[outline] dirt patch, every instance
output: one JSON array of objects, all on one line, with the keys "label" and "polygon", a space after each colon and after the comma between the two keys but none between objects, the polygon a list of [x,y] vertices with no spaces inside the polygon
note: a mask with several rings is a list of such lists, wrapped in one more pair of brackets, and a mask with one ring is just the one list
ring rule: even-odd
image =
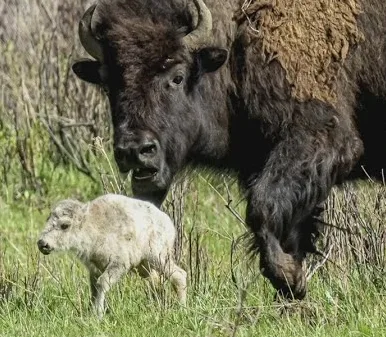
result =
[{"label": "dirt patch", "polygon": [[350,49],[364,38],[362,33],[358,30],[356,18],[360,11],[358,0],[242,0],[240,13],[237,17],[238,20],[244,20],[250,27],[250,32],[262,40],[263,48],[262,52],[267,56],[267,60],[277,59],[286,71],[286,78],[292,86],[292,95],[302,101],[312,98],[317,98],[324,101],[332,103],[336,102],[336,92],[335,87],[336,79]]}]

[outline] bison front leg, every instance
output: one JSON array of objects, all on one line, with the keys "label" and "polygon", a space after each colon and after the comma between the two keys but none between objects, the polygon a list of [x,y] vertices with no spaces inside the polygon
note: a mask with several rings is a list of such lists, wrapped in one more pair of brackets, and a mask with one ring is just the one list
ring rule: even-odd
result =
[{"label": "bison front leg", "polygon": [[263,275],[269,279],[274,287],[284,296],[302,299],[306,293],[306,281],[303,262],[308,252],[315,252],[314,243],[318,233],[318,217],[321,212],[320,206],[325,200],[336,181],[348,173],[355,161],[355,140],[345,142],[344,146],[340,147],[327,138],[307,139],[300,135],[281,142],[274,148],[260,174],[247,174],[242,181],[247,189],[247,211],[246,220],[254,236],[253,247],[260,252],[260,266]]}]

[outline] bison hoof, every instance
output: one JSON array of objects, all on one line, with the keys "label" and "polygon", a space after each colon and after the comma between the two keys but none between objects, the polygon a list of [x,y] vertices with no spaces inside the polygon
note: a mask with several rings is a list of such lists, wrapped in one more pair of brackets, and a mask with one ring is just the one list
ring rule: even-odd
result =
[{"label": "bison hoof", "polygon": [[300,283],[296,284],[295,284],[290,287],[287,285],[282,287],[276,288],[277,292],[275,296],[275,300],[282,298],[290,300],[303,300],[306,295],[306,288],[304,284],[304,286]]},{"label": "bison hoof", "polygon": [[[283,297],[287,299],[296,299],[300,300],[304,298],[306,294],[306,278],[300,263],[298,263],[292,259],[291,262],[289,258],[284,265],[282,262],[273,264],[267,265],[262,266],[261,270],[263,275],[270,281],[273,286],[277,291],[277,297],[279,296]],[[285,254],[289,256],[291,255]]]},{"label": "bison hoof", "polygon": [[277,291],[277,296],[281,296],[288,299],[296,299],[300,300],[304,298],[306,294],[306,276],[301,262],[297,260],[291,255],[284,252],[276,239],[270,241],[267,246],[262,249],[260,253],[260,266],[262,274],[268,279]]}]

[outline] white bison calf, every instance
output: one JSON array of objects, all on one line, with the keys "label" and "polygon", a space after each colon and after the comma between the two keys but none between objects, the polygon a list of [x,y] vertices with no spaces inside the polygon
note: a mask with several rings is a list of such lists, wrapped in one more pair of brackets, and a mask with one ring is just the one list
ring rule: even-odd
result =
[{"label": "white bison calf", "polygon": [[104,313],[105,294],[120,277],[131,269],[136,267],[141,277],[149,277],[152,282],[156,282],[160,274],[170,279],[182,305],[186,303],[186,272],[175,264],[173,257],[173,250],[175,238],[175,228],[170,218],[163,212],[150,203],[126,197],[121,195],[107,194],[87,203],[83,203],[76,200],[69,199],[59,202],[52,210],[45,227],[37,243],[40,251],[44,254],[48,254],[54,251],[73,251],[89,269],[92,302],[97,313],[101,317]]}]

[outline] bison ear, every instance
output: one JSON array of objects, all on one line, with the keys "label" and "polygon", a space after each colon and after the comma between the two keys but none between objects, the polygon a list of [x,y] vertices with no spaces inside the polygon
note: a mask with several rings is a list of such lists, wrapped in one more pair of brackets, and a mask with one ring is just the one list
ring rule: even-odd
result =
[{"label": "bison ear", "polygon": [[225,49],[220,48],[208,47],[209,48],[204,48],[199,51],[198,53],[199,63],[201,67],[201,72],[205,73],[206,72],[212,72],[217,70],[226,62],[228,55],[228,51]]},{"label": "bison ear", "polygon": [[81,59],[81,60],[74,61],[76,62],[72,65],[72,69],[75,74],[81,79],[87,82],[95,84],[99,84],[101,83],[100,70],[101,63],[100,62],[89,59]]}]

